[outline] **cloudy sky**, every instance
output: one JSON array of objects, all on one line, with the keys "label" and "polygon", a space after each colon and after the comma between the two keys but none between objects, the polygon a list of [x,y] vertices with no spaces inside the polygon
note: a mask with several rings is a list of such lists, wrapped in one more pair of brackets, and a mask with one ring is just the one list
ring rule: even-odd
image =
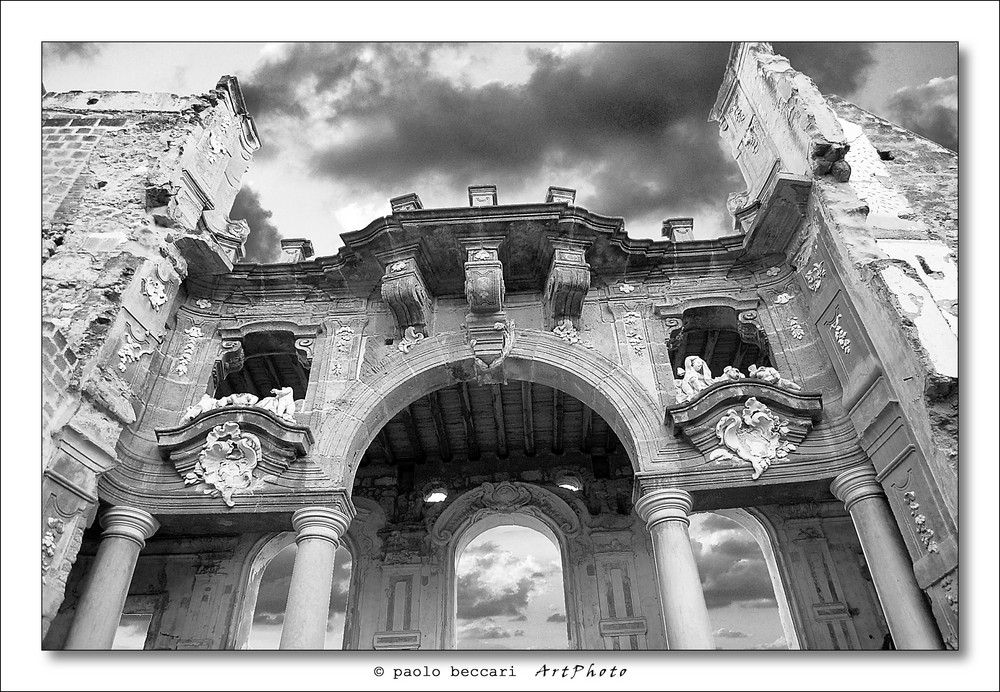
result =
[{"label": "cloudy sky", "polygon": [[[319,255],[333,254],[340,245],[339,236],[390,212],[388,199],[409,192],[417,192],[426,207],[466,206],[468,185],[497,183],[501,203],[541,202],[550,184],[577,189],[577,203],[599,213],[624,217],[631,236],[658,237],[662,218],[693,215],[699,238],[727,233],[726,194],[742,188],[741,178],[719,139],[717,125],[706,121],[725,68],[730,43],[47,43],[43,49],[43,82],[46,90],[125,90],[203,93],[224,73],[238,76],[264,142],[232,213],[248,220],[252,229],[248,257],[263,262],[277,258],[279,237],[310,237]],[[824,93],[839,95],[951,148],[957,149],[957,43],[776,43],[774,48],[812,78]]]}]

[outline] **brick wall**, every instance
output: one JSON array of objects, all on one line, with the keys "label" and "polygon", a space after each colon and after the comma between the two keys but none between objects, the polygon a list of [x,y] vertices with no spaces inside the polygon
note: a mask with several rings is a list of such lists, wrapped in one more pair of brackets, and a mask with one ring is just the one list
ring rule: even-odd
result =
[{"label": "brick wall", "polygon": [[69,389],[70,383],[74,381],[74,373],[78,359],[61,332],[51,322],[42,322],[42,367],[43,415],[42,419],[43,431],[43,461],[49,458],[51,450],[51,435],[54,430],[59,430],[74,408],[77,398]]}]

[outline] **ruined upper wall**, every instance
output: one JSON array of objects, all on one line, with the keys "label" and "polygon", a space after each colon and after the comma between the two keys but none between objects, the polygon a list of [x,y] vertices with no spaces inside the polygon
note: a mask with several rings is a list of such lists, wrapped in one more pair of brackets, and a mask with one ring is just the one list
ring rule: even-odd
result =
[{"label": "ruined upper wall", "polygon": [[837,115],[851,147],[848,157],[853,169],[850,183],[869,206],[868,220],[879,238],[930,239],[944,242],[953,253],[957,253],[958,237],[958,154],[944,147],[875,115],[837,96],[829,96],[825,99]]}]

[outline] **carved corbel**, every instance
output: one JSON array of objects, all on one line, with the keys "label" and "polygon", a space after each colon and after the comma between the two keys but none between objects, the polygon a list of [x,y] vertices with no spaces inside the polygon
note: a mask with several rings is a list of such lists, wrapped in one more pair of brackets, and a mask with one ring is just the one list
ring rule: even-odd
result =
[{"label": "carved corbel", "polygon": [[385,272],[382,281],[381,293],[383,299],[390,307],[401,335],[411,326],[415,332],[426,336],[428,316],[430,312],[431,302],[427,287],[417,263],[415,248],[403,254],[399,253],[381,258],[385,265]]},{"label": "carved corbel", "polygon": [[767,349],[767,337],[765,332],[759,321],[759,316],[756,309],[739,311],[737,328],[741,339],[745,342],[754,344],[762,349]]},{"label": "carved corbel", "polygon": [[505,288],[503,277],[503,268],[498,255],[499,239],[483,239],[466,243],[465,282],[465,291],[471,314],[479,315],[491,315],[502,312],[504,308]]},{"label": "carved corbel", "polygon": [[551,329],[570,319],[578,329],[584,300],[590,287],[590,265],[586,262],[585,253],[590,244],[566,239],[552,239],[553,253],[543,298],[548,329]]},{"label": "carved corbel", "polygon": [[296,339],[295,344],[296,354],[299,362],[305,369],[309,370],[312,364],[314,351],[315,339],[310,337]]},{"label": "carved corbel", "polygon": [[236,339],[224,339],[221,343],[219,354],[214,372],[213,371],[215,388],[232,373],[237,372],[243,369],[245,362],[245,357],[242,340]]}]

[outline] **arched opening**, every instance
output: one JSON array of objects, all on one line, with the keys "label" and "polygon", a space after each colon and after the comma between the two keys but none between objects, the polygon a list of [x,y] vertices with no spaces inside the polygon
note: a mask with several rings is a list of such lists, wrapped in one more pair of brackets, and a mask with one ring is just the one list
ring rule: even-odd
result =
[{"label": "arched opening", "polygon": [[[258,554],[251,569],[251,582],[248,586],[244,611],[242,631],[245,638],[240,648],[260,650],[278,649],[280,640],[296,548],[294,534],[288,533],[271,540]],[[344,646],[345,623],[353,563],[351,552],[343,542],[336,553],[325,642],[325,649],[340,649]]]},{"label": "arched opening", "polygon": [[294,400],[304,399],[308,385],[311,360],[306,351],[300,348],[293,332],[283,330],[252,331],[241,338],[239,355],[235,358],[220,360],[216,375],[217,385],[214,397],[219,399],[235,394],[251,394],[259,398],[270,396],[272,389],[292,387]]},{"label": "arched opening", "polygon": [[557,542],[551,531],[540,522],[532,528],[523,524],[535,523],[524,518],[508,524],[510,517],[496,517],[479,522],[466,533],[456,553],[455,647],[459,649],[563,649],[571,646],[562,560]]},{"label": "arched opening", "polygon": [[799,645],[780,570],[766,528],[746,510],[721,510],[694,514],[691,518],[690,535],[697,562],[717,648],[733,650],[764,649],[798,649]]},{"label": "arched opening", "polygon": [[682,367],[687,356],[698,356],[706,362],[714,375],[721,375],[728,365],[746,373],[751,363],[761,367],[773,365],[767,336],[752,319],[747,319],[752,311],[737,312],[734,308],[723,305],[714,306],[694,307],[684,310],[679,329],[673,332],[668,343],[668,353],[675,369]]}]

